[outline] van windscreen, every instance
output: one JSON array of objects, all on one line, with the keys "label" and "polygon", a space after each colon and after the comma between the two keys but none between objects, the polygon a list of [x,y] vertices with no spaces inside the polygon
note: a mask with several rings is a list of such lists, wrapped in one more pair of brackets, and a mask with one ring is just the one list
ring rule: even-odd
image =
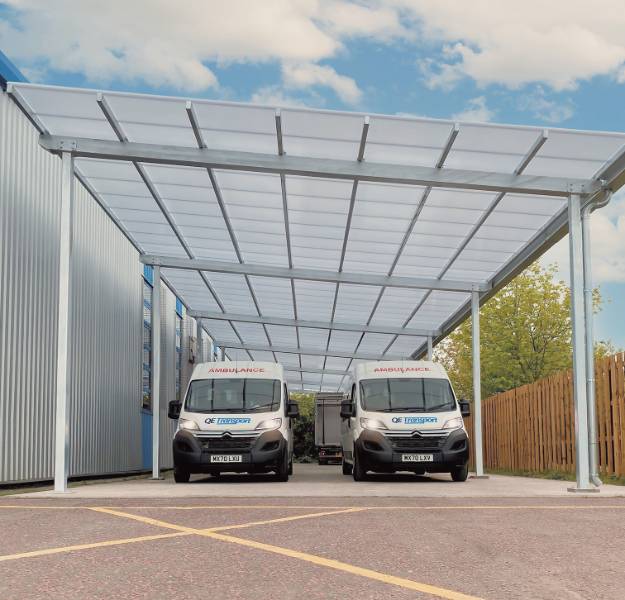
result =
[{"label": "van windscreen", "polygon": [[377,379],[361,380],[360,385],[362,407],[364,410],[384,412],[436,412],[451,411],[457,407],[449,381],[445,379],[425,378],[375,378]]},{"label": "van windscreen", "polygon": [[185,410],[190,412],[213,413],[230,413],[269,412],[278,410],[280,403],[281,386],[279,380],[244,378],[221,378],[217,379],[192,380],[185,402]]}]

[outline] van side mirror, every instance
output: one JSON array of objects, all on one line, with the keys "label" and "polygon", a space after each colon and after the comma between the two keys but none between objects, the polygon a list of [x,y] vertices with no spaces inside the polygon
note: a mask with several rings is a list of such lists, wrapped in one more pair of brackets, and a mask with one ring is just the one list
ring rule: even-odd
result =
[{"label": "van side mirror", "polygon": [[343,420],[344,419],[350,418],[354,416],[354,404],[349,400],[341,401],[340,416]]},{"label": "van side mirror", "polygon": [[287,409],[286,416],[290,418],[299,418],[300,415],[299,408],[298,404],[295,402],[289,402],[287,405]]},{"label": "van side mirror", "polygon": [[171,419],[178,419],[182,408],[182,402],[175,400],[169,402],[168,409],[168,417]]},{"label": "van side mirror", "polygon": [[467,417],[471,416],[471,411],[469,402],[463,399],[462,398],[459,402],[460,410],[462,417]]}]

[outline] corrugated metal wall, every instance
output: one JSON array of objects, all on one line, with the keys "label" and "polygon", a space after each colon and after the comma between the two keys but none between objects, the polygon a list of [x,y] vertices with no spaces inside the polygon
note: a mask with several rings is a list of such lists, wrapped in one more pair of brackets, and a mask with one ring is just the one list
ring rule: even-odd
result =
[{"label": "corrugated metal wall", "polygon": [[[50,479],[53,473],[54,410],[60,186],[60,161],[39,148],[36,131],[9,98],[3,92],[0,96],[0,448],[0,482]],[[137,252],[78,183],[76,187],[73,290],[71,410],[72,436],[71,474],[97,474],[141,469],[140,421],[141,279]]]}]

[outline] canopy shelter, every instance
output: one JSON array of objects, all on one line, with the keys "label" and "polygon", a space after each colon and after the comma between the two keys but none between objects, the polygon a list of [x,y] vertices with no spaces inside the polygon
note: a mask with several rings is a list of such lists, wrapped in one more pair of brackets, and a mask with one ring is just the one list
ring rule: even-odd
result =
[{"label": "canopy shelter", "polygon": [[[481,473],[478,309],[482,303],[565,234],[571,222],[571,262],[575,334],[576,412],[580,452],[588,454],[587,423],[585,340],[589,340],[583,301],[582,209],[622,186],[625,136],[620,134],[472,123],[195,100],[14,83],[7,90],[41,133],[40,145],[64,157],[64,194],[71,203],[71,178],[77,177],[141,252],[143,263],[155,266],[155,280],[162,276],[230,359],[277,360],[287,368],[291,389],[342,391],[346,373],[354,361],[416,358],[431,355],[432,348],[473,311],[477,469]],[[578,461],[578,487],[588,488],[589,459]],[[68,282],[70,247],[62,249],[61,290]],[[71,317],[66,303],[60,302],[60,323]],[[71,230],[71,212],[65,213],[66,232]],[[60,382],[66,376],[60,348]]]}]

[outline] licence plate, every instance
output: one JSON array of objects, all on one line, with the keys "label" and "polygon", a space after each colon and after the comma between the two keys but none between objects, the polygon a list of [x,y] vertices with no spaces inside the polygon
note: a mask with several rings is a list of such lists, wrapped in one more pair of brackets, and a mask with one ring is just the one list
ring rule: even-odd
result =
[{"label": "licence plate", "polygon": [[211,463],[238,463],[242,462],[242,455],[211,455]]},{"label": "licence plate", "polygon": [[402,462],[433,462],[433,454],[402,454]]}]

